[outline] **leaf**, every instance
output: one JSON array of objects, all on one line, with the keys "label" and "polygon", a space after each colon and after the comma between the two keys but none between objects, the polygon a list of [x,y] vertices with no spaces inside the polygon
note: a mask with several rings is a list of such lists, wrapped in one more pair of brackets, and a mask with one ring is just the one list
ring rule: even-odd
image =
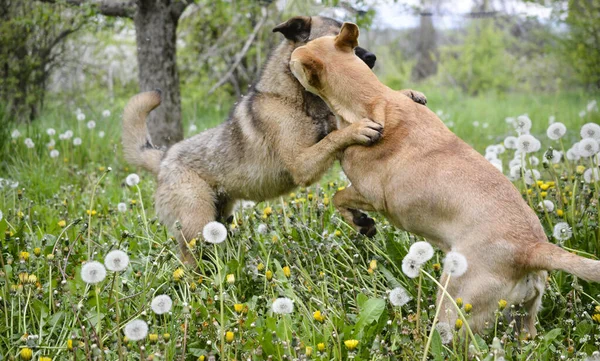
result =
[{"label": "leaf", "polygon": [[366,301],[359,314],[357,322],[355,326],[355,331],[360,331],[367,326],[379,319],[379,318],[385,309],[385,302],[383,299],[373,298]]},{"label": "leaf", "polygon": [[543,338],[545,344],[547,345],[551,343],[553,341],[562,333],[562,329],[560,328],[556,328],[546,333]]},{"label": "leaf", "polygon": [[397,264],[401,264],[401,263],[406,252],[401,245],[401,243],[396,241],[393,234],[389,234],[386,238],[386,251],[392,261]]},{"label": "leaf", "polygon": [[368,299],[368,298],[369,297],[362,293],[359,293],[357,296],[357,305],[359,309],[361,309],[365,303]]},{"label": "leaf", "polygon": [[443,360],[443,354],[442,356],[443,347],[441,337],[439,333],[436,328],[435,333],[433,333],[431,345],[431,353],[433,356],[435,361],[436,360]]}]

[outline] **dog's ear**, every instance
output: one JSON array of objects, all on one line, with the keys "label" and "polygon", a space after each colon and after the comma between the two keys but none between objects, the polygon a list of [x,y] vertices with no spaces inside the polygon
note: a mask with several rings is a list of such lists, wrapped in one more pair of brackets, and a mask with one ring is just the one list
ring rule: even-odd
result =
[{"label": "dog's ear", "polygon": [[346,51],[351,51],[358,46],[358,42],[359,30],[357,25],[349,22],[345,22],[340,29],[340,33],[336,36],[335,41],[335,45],[339,50]]},{"label": "dog's ear", "polygon": [[310,35],[311,27],[311,17],[303,16],[297,16],[290,19],[283,23],[276,26],[272,31],[275,32],[280,32],[288,39],[297,42],[303,42],[307,41]]},{"label": "dog's ear", "polygon": [[[308,85],[313,88],[318,89],[321,87],[320,76],[324,68],[324,63],[319,59],[311,56],[310,52],[303,48],[295,49],[292,62],[290,63],[290,67],[293,73],[304,86]],[[304,84],[303,81],[304,81],[309,84]]]}]

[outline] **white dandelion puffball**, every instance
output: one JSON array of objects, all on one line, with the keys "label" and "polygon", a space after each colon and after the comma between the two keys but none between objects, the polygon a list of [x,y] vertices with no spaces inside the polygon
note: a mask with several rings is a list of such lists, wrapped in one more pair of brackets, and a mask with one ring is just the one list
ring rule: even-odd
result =
[{"label": "white dandelion puffball", "polygon": [[131,174],[129,174],[126,178],[126,184],[131,187],[135,186],[135,185],[139,184],[140,180],[139,176],[137,174],[133,173]]},{"label": "white dandelion puffball", "polygon": [[393,306],[397,306],[400,307],[404,305],[410,301],[411,297],[404,288],[400,287],[397,287],[390,291],[390,292],[388,297],[390,302]]},{"label": "white dandelion puffball", "polygon": [[67,130],[64,134],[65,139],[69,139],[74,136],[72,135],[74,134],[73,131],[69,130]]},{"label": "white dandelion puffball", "polygon": [[265,234],[267,233],[268,228],[266,224],[261,223],[257,228],[257,232],[264,235]]},{"label": "white dandelion puffball", "polygon": [[491,161],[499,159],[497,153],[493,152],[487,152],[484,156],[486,160]]},{"label": "white dandelion puffball", "polygon": [[424,241],[420,241],[415,243],[410,247],[409,251],[408,256],[414,259],[418,262],[422,264],[430,260],[434,255],[434,250],[432,246],[428,242]]},{"label": "white dandelion puffball", "polygon": [[525,153],[530,153],[535,152],[539,150],[541,146],[541,143],[533,136],[529,134],[522,134],[517,140],[517,148],[520,152]]},{"label": "white dandelion puffball", "polygon": [[506,149],[504,145],[500,144],[499,144],[495,146],[496,150],[497,155],[498,154],[504,154]]},{"label": "white dandelion puffball", "polygon": [[86,117],[84,113],[78,113],[77,116],[76,115],[78,121],[84,121]]},{"label": "white dandelion puffball", "polygon": [[589,138],[593,138],[599,140],[600,140],[600,125],[593,123],[586,123],[588,124],[583,125],[580,131],[580,134],[583,139]]},{"label": "white dandelion puffball", "polygon": [[554,210],[555,206],[553,202],[549,200],[544,200],[544,201],[539,203],[538,205],[538,209],[541,211],[545,210],[544,209],[548,212],[552,212]]},{"label": "white dandelion puffball", "polygon": [[21,136],[21,133],[17,130],[16,129],[11,132],[11,136],[14,140],[15,139]]},{"label": "white dandelion puffball", "polygon": [[556,120],[556,117],[554,115],[550,115],[552,116],[549,116],[548,121],[549,125],[554,124]]},{"label": "white dandelion puffball", "polygon": [[569,149],[566,154],[566,158],[571,161],[576,161],[580,159],[580,156],[578,152],[575,148],[575,147],[570,149]]},{"label": "white dandelion puffball", "polygon": [[152,300],[151,305],[151,307],[153,311],[157,314],[162,314],[166,313],[170,311],[173,303],[171,298],[167,295],[161,295],[157,296]]},{"label": "white dandelion puffball", "polygon": [[527,114],[525,114],[517,117],[515,124],[514,122],[515,130],[520,134],[526,134],[530,131],[532,124],[531,120],[530,119]]},{"label": "white dandelion puffball", "polygon": [[436,325],[436,329],[440,335],[442,343],[444,344],[448,344],[452,341],[453,337],[453,332],[452,328],[448,323],[444,322],[441,322]]},{"label": "white dandelion puffball", "polygon": [[80,146],[82,143],[82,139],[78,137],[77,137],[73,139],[73,145],[76,146]]},{"label": "white dandelion puffball", "polygon": [[536,169],[529,169],[524,172],[524,176],[525,182],[527,185],[531,185],[535,183],[541,176],[540,172]]},{"label": "white dandelion puffball", "polygon": [[51,139],[49,143],[46,144],[47,147],[50,148],[54,147],[55,145],[56,144],[54,139]]},{"label": "white dandelion puffball", "polygon": [[521,167],[520,165],[517,165],[510,167],[509,175],[516,180],[520,179],[521,177]]},{"label": "white dandelion puffball", "polygon": [[102,112],[102,116],[105,118],[109,117],[111,114],[110,110],[106,109],[108,110],[105,110]]},{"label": "white dandelion puffball", "polygon": [[559,122],[553,123],[547,128],[547,137],[553,140],[557,140],[561,138],[565,135],[567,130],[566,126],[562,123]]},{"label": "white dandelion puffball", "polygon": [[59,155],[59,151],[55,149],[50,151],[50,157],[53,158],[57,158]]},{"label": "white dandelion puffball", "polygon": [[100,131],[98,134],[98,135],[100,138],[104,138],[105,134],[105,133],[104,131]]},{"label": "white dandelion puffball", "polygon": [[95,128],[96,126],[96,122],[94,120],[90,120],[87,124],[87,128],[90,129],[90,130]]},{"label": "white dandelion puffball", "polygon": [[58,138],[60,139],[58,140],[66,140],[67,138],[65,134],[61,133]]},{"label": "white dandelion puffball", "polygon": [[203,236],[206,242],[214,244],[219,244],[226,240],[227,236],[227,230],[225,226],[221,223],[216,221],[213,221],[206,224],[203,229]]},{"label": "white dandelion puffball", "polygon": [[191,124],[189,128],[190,132],[194,133],[195,132],[197,131],[197,126],[195,124]]},{"label": "white dandelion puffball", "polygon": [[495,145],[490,145],[486,147],[485,151],[486,155],[488,153],[497,153],[497,149]]},{"label": "white dandelion puffball", "polygon": [[535,166],[539,165],[539,159],[535,156],[531,156],[529,157],[529,161],[531,165],[531,166]]},{"label": "white dandelion puffball", "polygon": [[578,145],[578,152],[581,157],[588,158],[592,156],[597,153],[600,149],[600,146],[598,142],[593,138],[585,138],[580,141]]},{"label": "white dandelion puffball", "polygon": [[106,276],[106,270],[103,264],[99,262],[95,261],[89,261],[82,266],[81,273],[81,277],[83,281],[89,284],[96,284],[104,280]]},{"label": "white dandelion puffball", "polygon": [[547,151],[544,156],[544,159],[547,160],[551,161],[554,164],[559,164],[562,158],[562,152],[552,149],[552,151]]},{"label": "white dandelion puffball", "polygon": [[119,212],[123,212],[122,213],[127,211],[127,207],[126,203],[120,202],[119,204],[118,202],[117,208]]},{"label": "white dandelion puffball", "polygon": [[294,304],[292,300],[288,298],[282,297],[278,298],[273,302],[272,307],[273,312],[277,314],[289,314],[293,312],[294,308]]},{"label": "white dandelion puffball", "polygon": [[468,265],[467,261],[464,255],[454,251],[450,251],[446,256],[443,261],[444,265],[444,271],[454,277],[459,277],[467,271]]},{"label": "white dandelion puffball", "polygon": [[56,133],[55,129],[52,128],[48,128],[47,131],[46,131],[49,136],[54,136]]},{"label": "white dandelion puffball", "polygon": [[556,240],[561,241],[565,241],[571,238],[572,234],[572,230],[568,223],[564,222],[558,222],[554,227],[553,232],[553,236]]},{"label": "white dandelion puffball", "polygon": [[496,160],[491,160],[490,163],[495,167],[502,173],[503,171],[503,165],[501,160],[499,159],[494,159]]},{"label": "white dandelion puffball", "polygon": [[583,177],[585,182],[589,184],[589,183],[596,182],[600,181],[600,173],[598,168],[589,168],[584,172]]},{"label": "white dandelion puffball", "polygon": [[402,264],[402,272],[408,277],[412,279],[417,277],[420,273],[421,263],[417,261],[414,257],[408,255],[403,259]]},{"label": "white dandelion puffball", "polygon": [[522,166],[522,162],[521,159],[517,158],[515,158],[509,162],[509,168],[512,168],[516,166]]},{"label": "white dandelion puffball", "polygon": [[146,322],[142,320],[137,319],[131,321],[127,323],[124,329],[125,336],[132,341],[138,341],[143,339],[147,336],[148,330],[148,326]]},{"label": "white dandelion puffball", "polygon": [[129,259],[128,255],[124,251],[118,250],[113,250],[107,254],[104,260],[105,265],[108,270],[116,272],[122,271],[126,269],[129,263]]},{"label": "white dandelion puffball", "polygon": [[24,142],[25,146],[30,149],[35,147],[35,145],[31,138],[26,138]]}]

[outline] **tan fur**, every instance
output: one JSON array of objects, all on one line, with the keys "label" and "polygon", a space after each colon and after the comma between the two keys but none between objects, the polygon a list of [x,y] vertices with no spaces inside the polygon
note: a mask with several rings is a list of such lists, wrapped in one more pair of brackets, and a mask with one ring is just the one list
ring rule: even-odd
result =
[{"label": "tan fur", "polygon": [[[352,57],[345,44],[352,44],[353,39],[342,39],[342,36],[356,37],[359,29],[353,24],[344,24],[340,35],[320,38],[299,48],[292,54],[290,68],[305,87],[323,98],[337,116],[340,130],[367,117],[384,126],[383,139],[371,147],[351,146],[343,152],[342,167],[353,185],[336,194],[333,201],[345,220],[367,235],[374,234],[374,223],[358,210],[381,212],[395,225],[410,232],[423,236],[446,252],[451,250],[462,253],[468,260],[468,269],[465,274],[450,281],[449,294],[474,305],[470,325],[479,332],[491,321],[499,299],[506,299],[510,304],[521,305],[529,313],[520,322],[531,334],[535,335],[534,321],[544,290],[547,270],[560,269],[591,281],[600,282],[600,262],[579,257],[549,243],[537,216],[510,181],[481,155],[447,129],[434,113],[381,83],[370,69]],[[444,300],[442,320],[453,324],[456,316],[448,302]],[[346,26],[353,27],[355,31],[345,31]]]},{"label": "tan fur", "polygon": [[[331,19],[320,17],[295,17],[277,27],[273,31],[282,32],[287,38],[273,52],[264,69],[259,81],[234,109],[231,118],[220,125],[177,143],[165,151],[154,149],[147,133],[145,117],[161,101],[157,92],[142,93],[132,98],[126,108],[123,117],[123,145],[126,158],[130,163],[144,167],[158,176],[158,187],[155,195],[156,207],[159,218],[178,239],[184,260],[189,264],[194,261],[185,242],[199,235],[206,223],[218,219],[222,221],[230,214],[235,202],[240,199],[262,201],[287,193],[299,185],[307,186],[318,180],[331,165],[342,150],[353,144],[370,144],[379,139],[381,125],[366,119],[335,131],[335,119],[321,99],[305,90],[291,74],[288,66],[290,55],[295,48],[323,35],[332,35],[338,32],[341,24]],[[406,91],[417,101],[425,102],[424,96],[419,92]],[[174,225],[180,223],[180,229]]]}]

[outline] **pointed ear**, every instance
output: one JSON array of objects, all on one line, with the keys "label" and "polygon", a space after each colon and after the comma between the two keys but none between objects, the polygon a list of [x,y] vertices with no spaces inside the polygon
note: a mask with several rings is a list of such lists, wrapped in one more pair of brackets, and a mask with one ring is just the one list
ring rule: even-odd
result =
[{"label": "pointed ear", "polygon": [[309,86],[318,90],[321,86],[320,78],[322,71],[323,73],[324,65],[320,59],[313,57],[310,52],[303,48],[299,48],[294,51],[290,65],[291,71],[302,84],[304,86]]},{"label": "pointed ear", "polygon": [[359,30],[357,25],[353,23],[345,22],[342,26],[340,32],[335,39],[335,45],[339,50],[346,51],[351,51],[358,46],[358,42]]},{"label": "pointed ear", "polygon": [[307,41],[310,35],[311,25],[311,18],[306,16],[298,16],[290,19],[283,23],[276,26],[272,31],[275,32],[280,32],[288,39],[297,42],[303,42]]}]

